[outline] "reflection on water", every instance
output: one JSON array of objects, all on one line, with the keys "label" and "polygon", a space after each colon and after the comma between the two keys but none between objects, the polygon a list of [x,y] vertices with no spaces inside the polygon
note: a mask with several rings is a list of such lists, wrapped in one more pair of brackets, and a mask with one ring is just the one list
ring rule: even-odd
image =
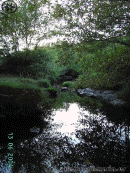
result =
[{"label": "reflection on water", "polygon": [[[111,165],[115,167],[118,161],[117,167],[121,167],[125,166],[125,162],[122,166],[123,160],[129,159],[128,153],[130,148],[129,147],[129,125],[125,125],[125,121],[121,124],[117,124],[107,119],[107,117],[100,112],[96,114],[90,112],[86,107],[82,107],[77,103],[64,103],[64,108],[57,110],[53,109],[50,115],[48,112],[48,116],[47,120],[49,123],[43,130],[40,134],[36,135],[30,140],[23,140],[17,147],[13,155],[14,163],[12,170],[8,168],[7,163],[7,152],[1,149],[5,154],[2,155],[1,161],[2,169],[2,173],[13,172],[20,172],[24,173],[29,172],[40,172],[52,172],[56,173],[63,172],[68,172],[63,169],[68,166],[78,165],[77,169],[85,167],[84,172],[88,173],[89,172],[87,168],[93,165],[102,167]],[[36,131],[37,127],[31,129],[32,133]],[[76,170],[70,171],[73,172],[77,172]]]},{"label": "reflection on water", "polygon": [[[90,132],[91,130],[90,120],[97,120],[100,125],[104,127],[104,130],[107,126],[111,127],[115,124],[108,120],[106,116],[101,114],[101,113],[94,114],[80,107],[77,103],[72,103],[74,104],[69,104],[69,106],[67,110],[65,109],[54,110],[52,114],[53,116],[53,120],[52,124],[57,128],[54,128],[52,129],[58,132],[60,132],[63,134],[73,138],[73,140],[76,140],[76,143],[80,142],[79,140],[74,134],[77,130],[85,128],[85,129],[89,129]],[[115,133],[119,131],[120,131],[121,134],[120,138],[123,140],[125,140],[125,127],[126,126],[122,126],[121,130],[120,127],[121,125],[119,123],[119,127],[116,129]],[[64,107],[66,107],[66,103],[64,103]],[[68,102],[67,105],[68,107]],[[124,123],[122,124],[124,125]]]},{"label": "reflection on water", "polygon": [[[83,125],[79,124],[80,114],[80,110],[78,104],[74,103],[75,104],[69,104],[69,106],[67,110],[65,109],[54,110],[53,113],[53,121],[52,123],[53,127],[53,131],[57,132],[58,133],[62,133],[60,134],[65,135],[72,138],[75,143],[77,143],[80,141],[75,137],[75,133],[74,135],[76,129],[83,127],[81,126]],[[64,107],[66,107],[66,103],[64,103]]]}]

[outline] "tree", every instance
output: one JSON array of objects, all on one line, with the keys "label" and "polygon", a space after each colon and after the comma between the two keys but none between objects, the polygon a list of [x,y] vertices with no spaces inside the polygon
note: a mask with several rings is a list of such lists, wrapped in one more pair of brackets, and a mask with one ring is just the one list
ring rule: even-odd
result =
[{"label": "tree", "polygon": [[24,0],[20,0],[19,5],[18,3],[18,8],[15,13],[8,14],[6,13],[2,13],[1,17],[1,21],[0,24],[1,28],[0,35],[2,39],[1,40],[2,44],[3,42],[4,41],[9,48],[10,50],[8,51],[18,51],[19,49],[19,44],[21,43],[21,39],[23,41],[26,46],[26,48],[29,48],[35,41],[35,45],[37,40],[40,36],[39,35],[40,28],[41,26],[44,27],[47,25],[47,15],[43,16],[43,14],[40,9],[43,5],[47,3],[47,1],[45,0],[40,1],[40,2],[37,0],[29,0],[31,1]]},{"label": "tree", "polygon": [[[126,42],[122,40],[122,36],[130,36],[130,25],[129,27],[130,19],[130,14],[129,16],[130,8],[130,4],[128,1],[116,0],[117,1],[109,0],[103,0],[105,1],[97,0],[74,0],[76,1],[71,1],[70,0],[68,4],[58,4],[54,7],[54,11],[52,15],[57,19],[64,19],[66,23],[66,24],[62,30],[63,31],[61,34],[65,33],[66,36],[70,35],[72,37],[81,42],[91,42],[97,40],[104,40],[116,43],[119,43],[130,47],[130,43]],[[69,30],[69,34],[67,33]]]},{"label": "tree", "polygon": [[127,1],[118,0],[116,1],[111,0],[107,1],[103,1],[105,2],[99,1],[98,2],[98,6],[95,2],[94,7],[94,13],[93,13],[95,18],[94,22],[95,26],[95,29],[103,32],[104,34],[102,38],[111,42],[119,43],[128,46],[130,46],[130,43],[128,42],[123,41],[122,38],[124,36],[130,36],[130,24],[129,26],[130,20],[130,14],[129,16],[130,8],[130,3]]}]

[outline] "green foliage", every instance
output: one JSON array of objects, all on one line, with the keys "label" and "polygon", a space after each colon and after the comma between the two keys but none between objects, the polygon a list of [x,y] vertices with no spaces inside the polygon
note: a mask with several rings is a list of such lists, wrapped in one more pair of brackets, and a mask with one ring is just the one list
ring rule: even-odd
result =
[{"label": "green foliage", "polygon": [[77,40],[83,43],[92,42],[98,40],[104,40],[107,42],[119,43],[130,47],[130,43],[128,42],[120,41],[121,38],[122,40],[122,36],[129,36],[130,34],[129,18],[128,11],[130,11],[130,4],[126,1],[110,1],[108,2],[107,0],[103,1],[99,0],[93,0],[89,1],[81,0],[80,2],[77,0],[74,1],[70,0],[68,4],[64,4],[63,6],[59,3],[57,2],[52,15],[54,17],[58,20],[60,19],[64,19],[66,23],[64,27],[60,25],[59,26],[57,30],[57,36],[59,33],[59,31],[61,31],[60,35],[64,35],[69,42],[73,42],[71,41],[77,42]]},{"label": "green foliage", "polygon": [[75,82],[67,81],[65,83],[64,81],[62,85],[63,87],[74,88],[75,86]]},{"label": "green foliage", "polygon": [[[120,83],[129,77],[130,65],[130,55],[129,53],[130,49],[126,46],[119,43],[113,43],[98,41],[94,41],[96,42],[86,44],[81,43],[70,45],[63,41],[63,44],[51,47],[42,48],[38,48],[34,50],[29,50],[12,53],[11,57],[7,56],[5,61],[1,67],[6,67],[8,70],[10,66],[11,71],[15,70],[21,75],[25,76],[29,75],[34,78],[41,78],[37,82],[37,86],[44,87],[50,87],[55,84],[59,82],[58,76],[62,79],[64,74],[67,74],[68,77],[71,69],[72,77],[77,71],[80,72],[79,77],[72,82],[70,81],[66,81],[61,85],[64,87],[68,87],[72,89],[85,88],[87,87],[95,89],[113,89],[117,90],[121,88]],[[67,63],[68,57],[66,55],[70,53],[71,55],[69,63]],[[33,84],[28,80],[23,80],[24,83]],[[123,42],[124,41],[128,40],[127,36],[122,38]],[[14,69],[11,67],[16,67],[16,62],[18,67]],[[47,90],[50,94],[51,96],[51,90]],[[64,58],[61,57],[61,51]],[[54,56],[52,55],[54,51]],[[52,91],[53,94],[53,88]]]},{"label": "green foliage", "polygon": [[[95,41],[95,45],[94,43],[90,44],[90,43],[83,46],[82,44],[78,44],[78,47],[76,47],[76,51],[78,50],[79,57],[77,61],[77,65],[79,65],[80,76],[78,78],[75,83],[75,88],[83,88],[88,87],[96,89],[103,89],[107,88],[111,89],[115,88],[116,84],[120,82],[129,76],[130,64],[129,57],[130,57],[129,53],[130,49],[122,44],[106,43],[99,41],[100,42]],[[80,47],[81,45],[81,49],[80,51]]]},{"label": "green foliage", "polygon": [[0,33],[0,41],[1,45],[0,52],[0,62],[1,60],[0,64],[2,64],[4,60],[4,57],[9,54],[10,49],[6,42],[5,38],[2,38],[2,36]]},{"label": "green foliage", "polygon": [[58,89],[54,87],[50,87],[46,90],[49,92],[51,98],[55,98],[57,95]]},{"label": "green foliage", "polygon": [[[1,27],[0,34],[1,38],[5,40],[6,46],[7,49],[8,47],[10,52],[14,51],[18,51],[21,45],[21,38],[22,40],[22,44],[25,46],[23,47],[29,48],[30,46],[34,46],[34,42],[38,43],[41,37],[41,34],[39,34],[39,31],[42,26],[42,29],[48,25],[48,20],[51,18],[47,15],[49,14],[42,13],[40,9],[45,4],[49,3],[49,1],[43,0],[42,1],[34,0],[29,1],[27,0],[20,0],[18,6],[17,10],[13,13],[9,14],[5,14],[1,15],[1,21],[0,25]],[[44,31],[44,38],[46,37],[45,34],[46,35]],[[3,40],[1,41],[0,39],[0,42],[3,42]]]},{"label": "green foliage", "polygon": [[[106,41],[94,41],[96,42],[88,43],[80,43],[71,45],[64,42],[60,45],[55,46],[51,48],[51,52],[52,50],[56,52],[55,57],[54,57],[56,61],[54,63],[64,64],[64,68],[58,72],[61,76],[70,68],[78,70],[81,73],[74,83],[69,81],[65,81],[62,85],[62,86],[71,87],[76,89],[81,88],[85,88],[87,87],[95,89],[111,89],[118,90],[121,88],[120,83],[125,80],[125,78],[129,76],[130,65],[129,56],[130,58],[129,51],[130,51],[128,47],[119,43],[114,43]],[[71,55],[76,55],[75,58],[71,56],[71,61],[68,61],[67,53],[65,52],[69,51],[67,52],[71,51]],[[125,41],[129,40],[128,37],[123,37],[122,40]],[[55,71],[59,70],[60,69],[55,69]],[[49,49],[48,47],[48,51],[49,53]],[[59,68],[59,66],[56,67]]]},{"label": "green foliage", "polygon": [[42,87],[47,88],[51,86],[50,81],[47,79],[39,79],[37,82],[37,86],[40,87]]},{"label": "green foliage", "polygon": [[25,105],[31,107],[37,107],[37,105],[46,106],[51,106],[49,105],[54,103],[52,101],[49,97],[50,95],[47,89],[42,88],[37,86],[37,81],[32,79],[23,78],[9,77],[1,77],[0,80],[0,93],[3,95],[9,95],[7,101],[8,102],[9,100],[9,103],[12,98],[11,103],[22,105],[20,106]]},{"label": "green foliage", "polygon": [[51,70],[51,73],[49,74],[48,75],[49,78],[54,78],[58,77],[61,72],[64,68],[65,67],[58,62],[59,60],[59,47],[55,46],[51,47],[45,47],[45,51],[50,55],[51,58],[52,56],[50,63],[49,62],[48,66]]},{"label": "green foliage", "polygon": [[0,86],[6,86],[14,88],[19,88],[24,89],[28,88],[26,89],[33,89],[34,87],[34,89],[39,91],[40,89],[40,88],[36,86],[36,81],[31,79],[20,78],[12,77],[1,77],[0,80],[1,78],[0,82]]},{"label": "green foliage", "polygon": [[62,44],[57,45],[56,49],[57,47],[58,58],[56,62],[60,63],[60,65],[64,65],[65,66],[71,64],[71,68],[72,67],[74,68],[75,66],[76,68],[75,63],[72,63],[74,62],[72,61],[77,59],[77,53],[75,51],[74,45],[72,44],[68,44],[67,41],[63,41],[63,42],[60,43]]},{"label": "green foliage", "polygon": [[[57,83],[57,77],[55,73],[51,75],[47,75],[47,79],[50,81],[51,85],[55,85],[53,84]],[[55,72],[55,71],[54,70],[54,72]]]},{"label": "green foliage", "polygon": [[55,10],[53,14],[51,15],[56,18],[60,18],[64,16],[63,15],[67,14],[66,13],[65,9],[59,4],[56,4]]},{"label": "green foliage", "polygon": [[48,64],[48,63],[50,60],[49,52],[48,54],[43,48],[39,48],[36,50],[29,50],[21,51],[13,53],[10,55],[5,57],[5,59],[1,67],[4,68],[4,73],[9,74],[17,75],[21,75],[25,77],[27,77],[26,76],[35,78],[42,77],[46,74],[50,73],[51,69],[49,69]]},{"label": "green foliage", "polygon": [[120,92],[118,92],[118,96],[121,98],[123,98],[123,100],[128,101],[130,102],[130,77],[128,77],[127,80],[123,80],[125,81],[120,84],[122,86],[122,90],[121,88]]}]

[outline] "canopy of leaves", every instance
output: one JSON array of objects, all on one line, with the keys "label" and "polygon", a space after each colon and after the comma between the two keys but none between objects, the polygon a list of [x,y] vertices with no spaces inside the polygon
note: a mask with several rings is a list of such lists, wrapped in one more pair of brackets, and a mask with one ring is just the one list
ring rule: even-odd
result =
[{"label": "canopy of leaves", "polygon": [[113,42],[120,43],[125,45],[130,46],[129,42],[125,42],[121,41],[122,36],[130,36],[130,4],[128,1],[124,1],[116,0],[118,1],[107,0],[103,1],[99,0],[88,0],[90,1],[82,0],[74,0],[76,1],[71,1],[70,0],[68,4],[58,5],[56,7],[52,17],[64,19],[67,23],[62,31],[62,35],[64,32],[66,36],[68,31],[70,32],[69,36],[76,40],[75,41],[79,40],[81,42],[85,42],[99,40],[109,40]]},{"label": "canopy of leaves", "polygon": [[[40,8],[48,2],[45,0],[40,1],[36,0],[30,0],[32,1],[24,0],[20,0],[18,6],[17,11],[16,9],[15,13],[7,14],[9,13],[1,13],[0,20],[0,28],[1,26],[0,35],[2,39],[3,40],[0,40],[1,43],[5,42],[6,44],[4,45],[9,48],[8,53],[14,51],[18,51],[21,45],[20,46],[21,40],[23,45],[22,47],[24,47],[28,48],[33,45],[36,44],[37,39],[40,37],[39,34],[39,28],[42,26],[44,30],[47,25],[48,25],[47,20],[48,19],[49,20],[48,16],[46,15],[43,16],[43,14]],[[44,38],[46,35],[47,34],[44,34]]]}]

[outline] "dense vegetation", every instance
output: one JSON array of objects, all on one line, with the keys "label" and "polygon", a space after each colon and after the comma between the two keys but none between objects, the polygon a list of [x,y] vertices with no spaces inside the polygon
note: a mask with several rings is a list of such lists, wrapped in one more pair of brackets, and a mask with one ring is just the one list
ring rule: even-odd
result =
[{"label": "dense vegetation", "polygon": [[[87,154],[84,154],[85,161],[88,156],[91,162],[95,162],[96,166],[103,166],[105,161],[106,166],[113,163],[113,165],[118,162],[118,166],[123,163],[125,159],[129,161],[129,120],[129,114],[130,110],[120,107],[118,111],[116,105],[114,108],[115,112],[114,115],[109,115],[113,109],[112,105],[108,105],[96,99],[85,96],[81,98],[76,93],[77,89],[89,88],[97,90],[113,90],[118,93],[118,97],[125,101],[130,105],[130,3],[125,0],[87,0],[78,0],[59,3],[57,0],[54,4],[49,0],[44,0],[40,1],[36,0],[20,0],[16,12],[11,14],[0,12],[0,41],[1,45],[0,50],[0,116],[4,116],[1,128],[4,137],[2,141],[7,140],[7,135],[12,128],[15,132],[14,141],[19,137],[20,140],[27,135],[19,136],[21,129],[30,128],[33,126],[39,127],[45,125],[41,120],[41,116],[45,117],[52,108],[58,109],[64,106],[65,101],[67,110],[70,102],[78,102],[80,106],[86,105],[87,109],[96,114],[99,109],[112,120],[120,118],[119,125],[124,121],[128,126],[128,130],[125,128],[125,136],[128,140],[125,149],[118,139],[111,137],[111,132],[115,133],[112,128],[103,127],[103,125],[99,126],[98,122],[94,121],[91,123],[95,124],[95,128],[88,132],[84,129],[83,131],[77,131],[77,136],[86,142],[78,145],[73,149],[75,158],[83,158],[81,150],[86,148]],[[55,36],[65,38],[58,41],[54,44],[44,44],[45,41]],[[122,155],[124,150],[126,150],[126,156]],[[4,128],[6,123],[8,129]],[[120,153],[119,151],[116,147],[120,148]],[[123,166],[129,165],[129,162]],[[58,145],[60,145],[59,141],[57,140]],[[85,135],[89,132],[89,136]],[[64,143],[63,139],[59,139]],[[94,148],[97,143],[97,148]],[[106,113],[108,109],[108,116]],[[106,134],[104,133],[106,129]]]},{"label": "dense vegetation", "polygon": [[[2,12],[1,15],[1,26],[2,30],[0,32],[1,37],[0,41],[2,46],[0,49],[0,70],[1,74],[27,78],[31,78],[39,80],[37,84],[38,87],[51,87],[50,91],[52,91],[52,87],[56,84],[60,84],[65,87],[66,86],[75,89],[88,87],[96,89],[112,89],[121,91],[119,95],[127,100],[129,95],[129,84],[130,80],[129,76],[130,64],[129,57],[130,59],[130,43],[129,45],[130,35],[129,16],[130,4],[126,1],[97,1],[91,0],[86,2],[85,0],[68,1],[70,2],[61,4],[57,2],[53,4],[48,1],[44,0],[40,2],[36,1],[37,0],[25,1],[21,0],[18,5],[18,10],[14,13],[10,14]],[[59,41],[51,46],[39,46],[40,41],[54,36],[64,36],[64,41]],[[21,40],[24,41],[25,48],[20,51]],[[60,22],[64,20],[66,25],[58,25],[57,22]],[[68,75],[70,69],[72,75]],[[41,8],[44,9],[42,13]],[[52,26],[52,22],[53,22],[54,28]],[[56,25],[54,25],[55,20]]]},{"label": "dense vegetation", "polygon": [[[66,42],[62,42],[61,44],[55,45],[51,47],[38,47],[37,49],[20,51],[9,54],[6,56],[1,57],[1,68],[0,68],[2,76],[1,76],[1,85],[6,85],[11,86],[15,88],[24,86],[25,87],[31,87],[44,88],[48,91],[52,90],[56,90],[54,87],[59,84],[64,87],[67,87],[71,89],[71,92],[74,89],[83,88],[87,87],[95,89],[103,89],[101,90],[110,89],[120,91],[120,97],[128,101],[129,97],[130,89],[129,90],[130,76],[129,72],[130,70],[130,48],[119,43],[106,43],[103,41],[96,41],[92,44],[69,44]],[[124,36],[123,40],[127,41],[129,38]],[[70,77],[69,78],[65,78],[64,74],[65,75]],[[2,75],[7,75],[5,77]]]},{"label": "dense vegetation", "polygon": [[[48,107],[52,105],[57,108],[63,106],[63,102],[71,102],[75,101],[89,103],[93,106],[95,104],[100,107],[101,103],[93,100],[87,97],[81,98],[74,93],[79,88],[89,88],[103,90],[113,90],[118,92],[118,96],[125,101],[130,102],[130,88],[130,19],[129,14],[130,8],[130,4],[128,1],[98,0],[82,0],[78,0],[61,3],[48,1],[44,0],[40,1],[34,0],[29,1],[25,0],[20,0],[17,9],[14,13],[9,14],[5,12],[1,12],[0,21],[1,30],[0,31],[0,41],[1,45],[0,50],[0,101],[1,114],[5,112],[7,103],[11,102],[15,105],[17,105],[19,116],[21,111],[23,111],[22,115],[26,112],[24,108],[25,106],[30,107],[30,104],[33,112],[42,105]],[[55,36],[65,38],[49,46],[49,45],[40,46],[41,40],[43,44],[45,40],[52,38]],[[62,92],[67,86],[69,93]],[[2,102],[6,99],[6,103]]]}]

